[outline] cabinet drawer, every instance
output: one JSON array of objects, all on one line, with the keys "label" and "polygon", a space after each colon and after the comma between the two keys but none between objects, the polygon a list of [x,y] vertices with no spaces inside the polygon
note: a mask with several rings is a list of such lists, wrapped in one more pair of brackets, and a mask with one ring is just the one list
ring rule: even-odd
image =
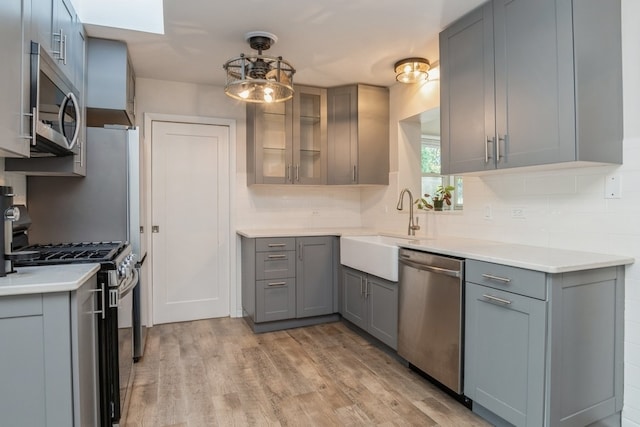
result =
[{"label": "cabinet drawer", "polygon": [[0,300],[0,319],[6,318],[30,316],[39,316],[43,314],[42,294],[34,294],[32,295],[20,295],[1,297]]},{"label": "cabinet drawer", "polygon": [[545,278],[546,274],[542,272],[480,261],[467,260],[466,267],[466,281],[518,294],[535,298],[542,300],[546,300],[547,295]]},{"label": "cabinet drawer", "polygon": [[263,280],[295,277],[296,259],[296,251],[281,251],[279,252],[260,252],[256,254],[256,280]]},{"label": "cabinet drawer", "polygon": [[295,251],[296,247],[295,238],[257,238],[256,241],[256,252],[270,252]]},{"label": "cabinet drawer", "polygon": [[295,285],[295,279],[290,278],[288,279],[265,280],[256,282],[256,322],[263,322],[281,320],[295,318],[295,306],[296,302]]}]

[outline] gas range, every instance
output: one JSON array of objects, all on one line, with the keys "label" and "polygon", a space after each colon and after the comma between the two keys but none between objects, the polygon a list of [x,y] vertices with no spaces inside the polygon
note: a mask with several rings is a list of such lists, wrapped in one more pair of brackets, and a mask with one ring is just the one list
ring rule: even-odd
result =
[{"label": "gas range", "polygon": [[34,244],[23,249],[26,251],[35,251],[40,253],[39,257],[33,260],[19,261],[17,266],[34,266],[77,263],[102,263],[107,270],[111,265],[118,264],[117,260],[124,254],[125,256],[131,253],[131,248],[127,243],[119,241],[112,241],[110,242],[96,242],[66,243]]},{"label": "gas range", "polygon": [[108,287],[118,287],[123,294],[136,284],[137,278],[135,268],[136,257],[132,252],[130,243],[119,241],[100,242],[58,243],[42,244],[33,244],[20,250],[38,252],[39,256],[34,259],[16,260],[14,266],[46,266],[63,264],[86,263],[99,263],[101,266],[100,270],[108,274]]}]

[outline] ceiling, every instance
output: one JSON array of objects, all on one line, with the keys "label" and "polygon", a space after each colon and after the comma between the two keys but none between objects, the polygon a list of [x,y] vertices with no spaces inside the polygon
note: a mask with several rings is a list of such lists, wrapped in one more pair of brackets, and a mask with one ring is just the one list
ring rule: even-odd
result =
[{"label": "ceiling", "polygon": [[132,62],[137,77],[223,86],[226,81],[222,63],[242,53],[253,53],[244,38],[245,33],[252,31],[269,31],[278,37],[277,43],[262,54],[282,57],[296,68],[295,83],[327,87],[352,83],[364,83],[391,87],[395,82],[393,65],[397,60],[414,56],[424,57],[433,62],[438,58],[438,33],[449,24],[485,0],[246,0],[237,2],[208,0],[164,0],[165,34],[163,35],[91,25],[86,25],[88,36],[124,40],[128,45]]}]

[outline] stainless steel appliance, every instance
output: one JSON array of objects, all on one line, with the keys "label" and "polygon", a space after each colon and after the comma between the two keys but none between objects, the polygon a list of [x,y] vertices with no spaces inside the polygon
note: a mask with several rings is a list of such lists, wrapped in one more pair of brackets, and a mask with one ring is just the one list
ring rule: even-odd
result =
[{"label": "stainless steel appliance", "polygon": [[462,395],[462,372],[463,362],[462,358],[463,334],[463,294],[464,260],[400,248],[399,259],[399,319],[398,354],[426,374],[458,395]]},{"label": "stainless steel appliance", "polygon": [[136,258],[131,252],[131,246],[123,241],[108,242],[60,243],[50,244],[37,244],[26,247],[25,251],[36,251],[41,255],[37,259],[15,261],[18,266],[39,266],[76,263],[100,263],[101,267],[97,277],[99,300],[98,307],[102,317],[98,322],[99,351],[100,413],[101,427],[110,426],[118,423],[125,407],[127,386],[131,378],[133,360],[131,356],[133,339],[131,327],[125,328],[120,327],[118,322],[119,310],[126,301],[131,299],[131,292],[138,282],[138,274],[134,266]]},{"label": "stainless steel appliance", "polygon": [[79,93],[58,67],[55,62],[38,43],[31,42],[31,73],[30,96],[31,118],[31,157],[65,156],[77,153],[78,148],[76,144],[81,126],[80,124],[81,114],[78,101]]},{"label": "stainless steel appliance", "polygon": [[73,177],[50,177],[30,176],[27,180],[27,203],[33,224],[29,232],[30,242],[99,241],[118,240],[129,241],[138,261],[136,265],[140,279],[133,291],[132,308],[121,309],[121,326],[133,323],[135,341],[133,358],[137,360],[143,356],[146,332],[143,309],[145,286],[143,271],[146,258],[146,245],[144,237],[144,217],[141,187],[143,168],[139,131],[122,126],[106,126],[102,128],[87,128],[87,176],[83,178]]}]

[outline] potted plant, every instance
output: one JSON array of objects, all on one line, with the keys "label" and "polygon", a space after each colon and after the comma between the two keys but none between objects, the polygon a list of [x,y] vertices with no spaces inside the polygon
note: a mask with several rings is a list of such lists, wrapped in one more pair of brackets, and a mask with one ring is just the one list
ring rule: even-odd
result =
[{"label": "potted plant", "polygon": [[432,209],[436,211],[442,211],[445,202],[447,206],[451,206],[452,193],[456,187],[450,185],[444,186],[441,185],[436,188],[435,194],[431,195],[425,193],[423,197],[418,198],[415,202],[418,209],[424,209],[422,210]]}]

